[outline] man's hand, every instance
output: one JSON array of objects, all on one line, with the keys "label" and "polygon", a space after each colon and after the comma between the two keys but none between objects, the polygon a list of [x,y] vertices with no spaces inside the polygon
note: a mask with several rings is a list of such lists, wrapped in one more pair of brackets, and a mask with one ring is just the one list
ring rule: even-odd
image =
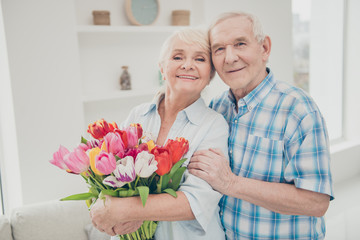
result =
[{"label": "man's hand", "polygon": [[220,149],[210,149],[208,150],[202,150],[195,152],[190,161],[188,168],[190,173],[204,180],[210,184],[215,190],[223,194],[228,195],[229,192],[231,192],[232,185],[235,180],[235,176],[232,172],[230,168],[229,163],[224,155]]}]

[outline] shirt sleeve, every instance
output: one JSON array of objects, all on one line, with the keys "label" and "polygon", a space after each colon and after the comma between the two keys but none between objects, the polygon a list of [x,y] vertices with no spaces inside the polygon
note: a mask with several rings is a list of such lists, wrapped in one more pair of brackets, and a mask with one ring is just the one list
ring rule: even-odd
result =
[{"label": "shirt sleeve", "polygon": [[[185,194],[190,204],[193,214],[195,215],[196,221],[183,221],[182,224],[186,224],[186,226],[196,233],[202,235],[206,233],[211,219],[218,215],[219,207],[218,209],[218,204],[222,196],[219,192],[215,191],[207,182],[191,174],[186,170],[184,174],[184,181],[178,190],[181,191]],[[211,127],[211,131],[208,131],[203,140],[197,149],[197,150],[213,148],[220,148],[228,160],[228,147],[227,143],[228,139],[228,126],[225,120],[219,114],[219,116]]]},{"label": "shirt sleeve", "polygon": [[325,123],[323,118],[319,112],[315,111],[308,114],[302,119],[298,123],[294,133],[285,146],[285,156],[288,163],[285,168],[284,177],[287,182],[293,182],[296,187],[329,195],[331,200],[334,198],[332,184],[332,178],[330,168],[330,163],[329,142]]}]

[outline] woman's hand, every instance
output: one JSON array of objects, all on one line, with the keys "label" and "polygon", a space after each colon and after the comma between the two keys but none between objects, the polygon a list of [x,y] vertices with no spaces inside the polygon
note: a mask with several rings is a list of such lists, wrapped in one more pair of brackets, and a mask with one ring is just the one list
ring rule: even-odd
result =
[{"label": "woman's hand", "polygon": [[100,199],[99,198],[91,208],[90,215],[93,225],[99,230],[106,233],[111,236],[127,234],[136,231],[142,225],[143,221],[129,221],[129,219],[126,215],[127,211],[124,209],[128,208],[125,206],[127,201],[121,201],[126,199],[117,198],[105,195],[105,200]]},{"label": "woman's hand", "polygon": [[117,224],[113,227],[113,231],[118,235],[128,234],[134,232],[140,228],[143,223],[143,221],[130,221],[128,222],[124,222]]},{"label": "woman's hand", "polygon": [[114,231],[114,227],[117,223],[115,217],[114,218],[115,213],[113,208],[112,203],[113,198],[109,196],[105,195],[105,200],[99,199],[96,200],[95,204],[91,207],[90,214],[91,219],[93,224],[99,231],[104,232],[111,236],[117,235]]}]

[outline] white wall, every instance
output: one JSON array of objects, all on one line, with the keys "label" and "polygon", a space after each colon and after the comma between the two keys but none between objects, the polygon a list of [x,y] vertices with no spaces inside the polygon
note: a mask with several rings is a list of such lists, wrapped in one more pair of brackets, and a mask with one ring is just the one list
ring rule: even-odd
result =
[{"label": "white wall", "polygon": [[18,150],[14,111],[11,87],[6,40],[2,12],[2,6],[0,1],[0,81],[0,170],[1,182],[3,193],[12,193],[3,195],[3,204],[5,209],[9,209],[23,205],[22,204],[22,191],[19,163]]},{"label": "white wall", "polygon": [[81,89],[79,75],[79,67],[77,47],[77,40],[75,32],[75,15],[74,4],[72,0],[34,0],[30,1],[12,0],[2,0],[2,6],[8,50],[9,62],[18,146],[23,202],[24,204],[63,197],[64,195],[85,189],[85,185],[75,176],[69,176],[49,164],[53,152],[58,149],[60,142],[68,147],[75,146],[79,141],[80,136],[83,131],[83,115],[81,101]]},{"label": "white wall", "polygon": [[[30,1],[12,0],[2,0],[2,4],[8,49],[17,136],[23,200],[24,204],[59,198],[73,193],[85,191],[86,187],[80,177],[67,174],[48,163],[52,154],[58,147],[60,143],[70,148],[76,145],[80,136],[84,131],[86,127],[83,122],[83,107],[81,101],[82,92],[76,30],[76,22],[91,21],[79,17],[79,11],[86,11],[76,9],[74,0],[34,0]],[[265,30],[272,37],[273,45],[270,61],[270,66],[279,80],[292,81],[291,34],[291,2],[280,0],[222,0],[191,1],[161,0],[161,13],[157,24],[170,24],[171,10],[177,8],[191,9],[191,19],[195,25],[202,24],[208,24],[213,17],[221,12],[239,10],[248,11],[258,15],[264,24]],[[120,1],[97,1],[91,0],[86,4],[97,4],[87,11],[117,5]],[[220,79],[215,79],[208,93],[209,98],[220,91],[225,88]],[[117,12],[113,10],[112,15],[113,23],[119,24],[124,23],[123,12]],[[83,2],[86,0],[77,0]]]}]

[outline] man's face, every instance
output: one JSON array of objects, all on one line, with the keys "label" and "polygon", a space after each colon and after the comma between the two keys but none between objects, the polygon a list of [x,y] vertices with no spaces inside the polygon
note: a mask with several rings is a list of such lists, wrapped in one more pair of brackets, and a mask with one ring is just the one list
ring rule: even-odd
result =
[{"label": "man's face", "polygon": [[269,38],[265,38],[264,43],[259,43],[254,36],[251,22],[246,18],[241,16],[239,17],[229,18],[215,25],[210,34],[210,39],[213,63],[219,76],[233,91],[238,98],[242,97],[246,95],[258,85],[266,76],[266,62],[270,53],[270,49],[267,50],[266,42],[270,43]]}]

